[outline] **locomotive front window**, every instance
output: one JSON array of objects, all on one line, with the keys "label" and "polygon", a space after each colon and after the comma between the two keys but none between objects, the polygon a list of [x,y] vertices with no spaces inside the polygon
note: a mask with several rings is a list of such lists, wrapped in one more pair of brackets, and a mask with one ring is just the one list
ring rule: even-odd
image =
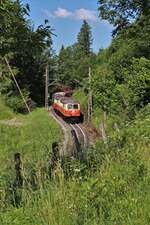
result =
[{"label": "locomotive front window", "polygon": [[78,104],[74,104],[74,109],[78,109]]},{"label": "locomotive front window", "polygon": [[78,108],[78,104],[68,104],[68,110],[75,110],[73,109],[77,110]]},{"label": "locomotive front window", "polygon": [[68,104],[68,110],[74,109],[73,108],[71,104]]}]

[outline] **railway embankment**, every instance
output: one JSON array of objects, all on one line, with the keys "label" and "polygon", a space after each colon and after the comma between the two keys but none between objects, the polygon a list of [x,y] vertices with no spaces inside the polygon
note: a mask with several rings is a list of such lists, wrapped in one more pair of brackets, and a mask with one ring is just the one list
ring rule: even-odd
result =
[{"label": "railway embankment", "polygon": [[50,107],[49,111],[50,115],[54,118],[61,128],[63,132],[64,136],[64,139],[60,147],[60,156],[74,156],[79,153],[77,152],[83,151],[87,151],[87,150],[90,146],[94,145],[96,140],[99,135],[99,134],[96,130],[91,124],[83,123],[67,123],[56,113],[52,107]]},{"label": "railway embankment", "polygon": [[79,131],[74,127],[76,126],[65,122],[54,110],[51,106],[49,112],[53,118],[54,118],[61,128],[62,130],[64,135],[64,139],[60,147],[60,156],[71,156],[69,157],[75,156],[76,153],[79,149],[79,145],[81,145],[81,141],[80,136],[82,135],[86,135],[83,133],[84,134],[79,133]]},{"label": "railway embankment", "polygon": [[64,122],[66,121],[62,121],[64,120],[56,114],[52,107],[50,107],[49,112],[50,116],[56,121],[61,128],[63,132],[63,140],[60,144],[60,154],[61,156],[65,156],[72,155],[73,153],[73,146],[74,144],[72,140],[71,131],[70,127]]}]

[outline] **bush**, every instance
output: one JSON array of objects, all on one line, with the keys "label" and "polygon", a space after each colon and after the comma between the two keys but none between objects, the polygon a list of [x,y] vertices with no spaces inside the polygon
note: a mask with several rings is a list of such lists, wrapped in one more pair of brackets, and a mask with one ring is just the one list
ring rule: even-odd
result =
[{"label": "bush", "polygon": [[[5,95],[5,101],[8,106],[9,107],[13,109],[15,111],[13,112],[18,112],[20,113],[25,112],[25,108],[26,108],[25,104],[22,98],[19,94],[14,95],[13,93],[13,96],[10,92],[9,94]],[[26,102],[30,101],[28,100],[29,92],[24,89],[23,88],[22,92]]]}]

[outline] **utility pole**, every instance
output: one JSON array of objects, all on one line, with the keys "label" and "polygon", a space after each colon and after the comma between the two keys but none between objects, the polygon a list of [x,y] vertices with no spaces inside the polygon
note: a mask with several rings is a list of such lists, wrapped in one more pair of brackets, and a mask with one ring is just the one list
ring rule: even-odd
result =
[{"label": "utility pole", "polygon": [[92,104],[93,106],[92,100],[92,96],[91,81],[91,69],[89,66],[89,86],[88,101],[88,122],[92,121],[91,120],[92,114]]},{"label": "utility pole", "polygon": [[29,107],[23,94],[16,79],[14,74],[7,59],[8,58],[4,57],[5,61],[10,72],[16,85],[19,92],[22,98],[27,109],[29,113],[31,112]]},{"label": "utility pole", "polygon": [[49,95],[48,91],[49,81],[49,69],[48,65],[46,65],[45,72],[45,108],[48,108],[48,99]]}]

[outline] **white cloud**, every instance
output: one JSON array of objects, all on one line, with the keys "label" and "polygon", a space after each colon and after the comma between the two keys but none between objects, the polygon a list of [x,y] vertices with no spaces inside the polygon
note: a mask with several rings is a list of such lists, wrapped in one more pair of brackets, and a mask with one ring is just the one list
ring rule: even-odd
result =
[{"label": "white cloud", "polygon": [[82,19],[93,21],[95,22],[98,21],[98,17],[96,16],[96,12],[94,11],[88,10],[86,9],[82,8],[77,10],[74,12],[74,18],[80,20],[84,20]]},{"label": "white cloud", "polygon": [[74,20],[85,20],[83,19],[91,21],[96,22],[99,20],[97,14],[96,16],[96,12],[94,11],[82,8],[76,10],[72,12],[73,11],[68,11],[67,9],[63,8],[59,8],[61,7],[57,8],[57,10],[52,13],[51,14],[48,10],[44,9],[42,11],[47,17],[52,18],[68,18]]},{"label": "white cloud", "polygon": [[53,15],[56,17],[66,18],[72,16],[72,12],[71,12],[67,10],[62,8],[59,8],[55,11],[54,11]]}]

